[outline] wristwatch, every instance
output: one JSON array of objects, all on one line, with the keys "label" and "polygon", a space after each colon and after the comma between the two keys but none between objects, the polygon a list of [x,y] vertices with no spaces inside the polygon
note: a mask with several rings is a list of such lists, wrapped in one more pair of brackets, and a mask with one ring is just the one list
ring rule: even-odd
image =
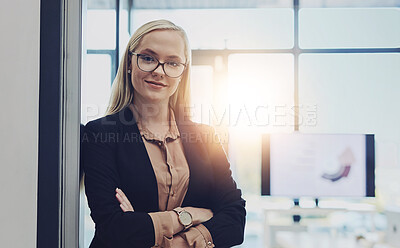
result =
[{"label": "wristwatch", "polygon": [[175,211],[177,213],[179,222],[184,226],[184,230],[188,229],[189,228],[193,225],[192,220],[192,215],[187,211],[183,208],[179,207],[176,208],[172,210]]}]

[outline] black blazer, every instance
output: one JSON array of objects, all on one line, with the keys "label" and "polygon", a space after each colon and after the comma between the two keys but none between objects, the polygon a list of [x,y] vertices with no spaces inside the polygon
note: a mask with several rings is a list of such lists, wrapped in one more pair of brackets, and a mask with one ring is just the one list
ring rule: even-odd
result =
[{"label": "black blazer", "polygon": [[[86,125],[84,134],[82,138],[82,157],[85,176],[85,189],[92,218],[96,225],[95,235],[90,247],[119,248],[130,247],[152,247],[155,243],[153,222],[147,213],[159,211],[157,182],[154,171],[131,110],[127,106],[119,112],[90,122]],[[241,192],[233,180],[226,155],[213,129],[208,126],[187,121],[185,123],[177,121],[177,125],[180,132],[185,154],[190,170],[190,177],[188,189],[182,205],[195,207],[210,208],[215,216],[203,224],[210,232],[216,247],[229,247],[243,243],[245,220],[245,202],[241,197]],[[118,201],[115,196],[115,191],[117,187],[122,189],[130,201],[135,211],[125,213],[120,209]]]}]

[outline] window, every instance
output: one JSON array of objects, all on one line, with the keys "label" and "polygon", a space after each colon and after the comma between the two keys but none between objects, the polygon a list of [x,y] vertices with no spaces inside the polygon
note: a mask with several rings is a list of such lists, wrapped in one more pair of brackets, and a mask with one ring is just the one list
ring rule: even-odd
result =
[{"label": "window", "polygon": [[[114,1],[87,0],[87,12],[83,14],[84,18],[83,25],[84,48],[83,65],[82,73],[83,77],[81,88],[81,123],[86,124],[87,122],[104,116],[111,92],[111,85],[116,73],[118,61],[119,45],[126,42],[128,34],[127,29],[127,6],[126,1],[118,1],[119,5]],[[94,235],[95,226],[90,216],[90,211],[87,205],[87,201],[83,189],[81,189],[80,196],[81,201],[80,212],[81,223],[80,228],[83,229],[80,242],[83,247],[89,247],[91,241]],[[125,25],[120,25],[117,29],[117,23],[122,23],[118,20],[124,20]]]},{"label": "window", "polygon": [[[156,19],[168,19],[183,27],[187,32],[192,49],[193,66],[192,75],[192,95],[193,117],[195,121],[216,126],[228,153],[234,176],[242,190],[247,203],[248,215],[244,247],[262,247],[262,213],[259,206],[265,199],[260,197],[261,145],[261,134],[274,132],[289,133],[296,131],[307,133],[376,133],[376,187],[379,194],[377,200],[389,205],[400,205],[400,199],[389,195],[400,195],[400,185],[393,175],[400,175],[399,165],[400,149],[400,120],[396,112],[400,103],[396,94],[400,89],[399,83],[400,53],[400,32],[397,26],[400,21],[400,1],[335,1],[331,0],[257,1],[175,1],[122,1],[119,9],[114,5],[107,10],[88,10],[88,25],[94,15],[105,15],[97,21],[106,21],[107,39],[97,43],[97,34],[88,40],[87,73],[88,84],[82,90],[83,104],[98,104],[98,111],[87,106],[82,108],[83,120],[100,117],[104,113],[112,80],[119,62],[115,55],[121,57],[130,33],[148,21]],[[92,92],[95,87],[101,93],[96,96],[86,96],[86,92]],[[118,22],[112,18],[119,20],[120,29],[110,28]],[[394,180],[388,181],[382,178],[392,176]]]},{"label": "window", "polygon": [[400,32],[396,24],[400,23],[400,10],[397,8],[302,8],[299,13],[299,39],[300,47],[304,49],[317,48],[389,48],[400,47]]},{"label": "window", "polygon": [[289,48],[293,47],[293,10],[286,8],[262,8],[258,9],[254,8],[252,9],[176,9],[172,10],[168,9],[144,9],[134,10],[132,14],[133,26],[134,30],[146,22],[156,19],[167,19],[182,27],[187,32],[192,50],[203,49],[270,49]]}]

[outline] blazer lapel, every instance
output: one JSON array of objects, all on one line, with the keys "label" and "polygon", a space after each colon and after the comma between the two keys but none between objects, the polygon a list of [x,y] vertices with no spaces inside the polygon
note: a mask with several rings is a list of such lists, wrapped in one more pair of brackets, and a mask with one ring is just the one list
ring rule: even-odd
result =
[{"label": "blazer lapel", "polygon": [[132,204],[135,210],[140,211],[159,211],[158,198],[158,190],[156,177],[149,157],[146,149],[137,126],[136,121],[131,111],[127,106],[117,114],[119,114],[118,119],[120,122],[121,128],[122,144],[120,147],[121,154],[119,154],[119,157],[124,160],[121,164],[125,166],[121,170],[121,176],[123,182],[126,182],[126,189],[130,189],[126,194],[128,199],[132,199]]},{"label": "blazer lapel", "polygon": [[206,148],[201,139],[202,139],[201,133],[199,129],[199,125],[194,123],[189,123],[181,124],[177,123],[181,138],[187,162],[188,162],[190,173],[190,177],[188,189],[182,205],[185,206],[194,206],[203,207],[207,206],[207,197],[206,195],[208,191],[207,188],[211,187],[212,181],[208,172],[210,172],[210,160],[207,153]]}]

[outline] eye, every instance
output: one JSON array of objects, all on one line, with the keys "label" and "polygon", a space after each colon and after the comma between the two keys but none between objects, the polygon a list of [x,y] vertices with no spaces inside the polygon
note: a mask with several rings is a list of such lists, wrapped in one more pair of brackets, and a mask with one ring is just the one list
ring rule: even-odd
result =
[{"label": "eye", "polygon": [[140,54],[140,58],[143,62],[148,63],[153,63],[155,62],[155,58],[149,55],[143,55],[145,54],[141,55]]},{"label": "eye", "polygon": [[180,63],[178,62],[173,61],[169,61],[165,63],[170,67],[179,67],[180,65]]}]

